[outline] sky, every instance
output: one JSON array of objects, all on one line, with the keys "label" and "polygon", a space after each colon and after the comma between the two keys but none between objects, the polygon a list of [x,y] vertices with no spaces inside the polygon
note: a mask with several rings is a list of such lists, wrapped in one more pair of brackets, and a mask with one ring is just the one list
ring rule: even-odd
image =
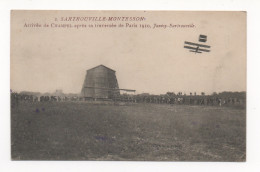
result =
[{"label": "sky", "polygon": [[[190,12],[156,11],[11,11],[11,90],[19,91],[53,92],[57,89],[61,89],[66,93],[80,93],[87,70],[98,65],[102,64],[116,71],[119,88],[134,89],[139,93],[163,94],[169,91],[176,93],[180,91],[187,94],[191,92],[204,92],[208,93],[226,91],[246,91],[246,13],[242,12]],[[85,17],[101,17],[144,16],[146,21],[83,21],[79,22],[65,21],[60,21],[61,17],[70,17],[68,16]],[[38,27],[24,27],[24,23],[29,24],[74,24],[113,24],[117,25],[121,23],[125,27],[119,28],[68,28]],[[197,43],[200,34],[207,35],[207,40],[204,44],[211,46],[210,52],[193,53],[183,47],[185,41]],[[154,24],[175,25],[179,24],[194,25],[190,28],[153,28]],[[139,25],[144,24],[150,24],[152,28],[126,27],[126,23]]]}]

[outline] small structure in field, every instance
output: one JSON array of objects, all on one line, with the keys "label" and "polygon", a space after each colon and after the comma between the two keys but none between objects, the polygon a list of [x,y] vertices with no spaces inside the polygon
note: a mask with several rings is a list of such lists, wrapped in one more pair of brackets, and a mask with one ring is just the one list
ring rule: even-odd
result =
[{"label": "small structure in field", "polygon": [[135,90],[121,89],[119,89],[118,82],[116,76],[116,71],[107,67],[103,65],[100,65],[95,67],[88,70],[87,71],[81,92],[81,96],[85,99],[95,99],[93,100],[102,99],[116,99],[120,94],[120,90],[126,91],[135,92]]}]

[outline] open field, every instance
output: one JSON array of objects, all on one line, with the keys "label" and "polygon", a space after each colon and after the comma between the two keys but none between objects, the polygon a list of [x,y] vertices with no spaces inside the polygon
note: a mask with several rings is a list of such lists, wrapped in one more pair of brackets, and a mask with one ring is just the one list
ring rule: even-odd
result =
[{"label": "open field", "polygon": [[172,105],[144,104],[133,104],[128,106],[107,104],[92,104],[84,102],[40,102],[32,104],[26,103],[21,103],[18,107],[12,108],[11,121],[11,137],[12,159],[15,160],[144,160],[167,161],[245,161],[246,155],[246,110],[242,108],[224,107],[202,106]]}]

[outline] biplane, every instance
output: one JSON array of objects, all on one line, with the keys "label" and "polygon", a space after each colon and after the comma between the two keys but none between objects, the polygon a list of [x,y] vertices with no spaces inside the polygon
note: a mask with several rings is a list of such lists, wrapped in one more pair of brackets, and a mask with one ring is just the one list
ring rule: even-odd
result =
[{"label": "biplane", "polygon": [[[194,43],[186,41],[185,40],[184,45],[185,43],[184,48],[190,49],[190,52],[200,53],[205,52],[210,52],[209,47],[210,49],[210,46],[202,44]],[[206,42],[207,40],[207,36],[205,35],[200,35],[199,38],[199,42]]]},{"label": "biplane", "polygon": [[[190,52],[200,53],[205,52],[210,52],[210,50],[204,48],[210,48],[210,46],[196,43],[192,43],[192,42],[185,41],[184,43],[184,45],[185,43],[184,48],[190,49]],[[203,48],[200,48],[201,47]]]}]

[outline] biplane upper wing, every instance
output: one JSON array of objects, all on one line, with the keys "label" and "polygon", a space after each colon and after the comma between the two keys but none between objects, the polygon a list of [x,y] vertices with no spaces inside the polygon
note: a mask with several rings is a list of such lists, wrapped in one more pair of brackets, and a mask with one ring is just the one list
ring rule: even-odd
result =
[{"label": "biplane upper wing", "polygon": [[192,45],[206,48],[210,48],[210,46],[201,44],[194,43],[186,41],[183,43],[190,45]]}]

